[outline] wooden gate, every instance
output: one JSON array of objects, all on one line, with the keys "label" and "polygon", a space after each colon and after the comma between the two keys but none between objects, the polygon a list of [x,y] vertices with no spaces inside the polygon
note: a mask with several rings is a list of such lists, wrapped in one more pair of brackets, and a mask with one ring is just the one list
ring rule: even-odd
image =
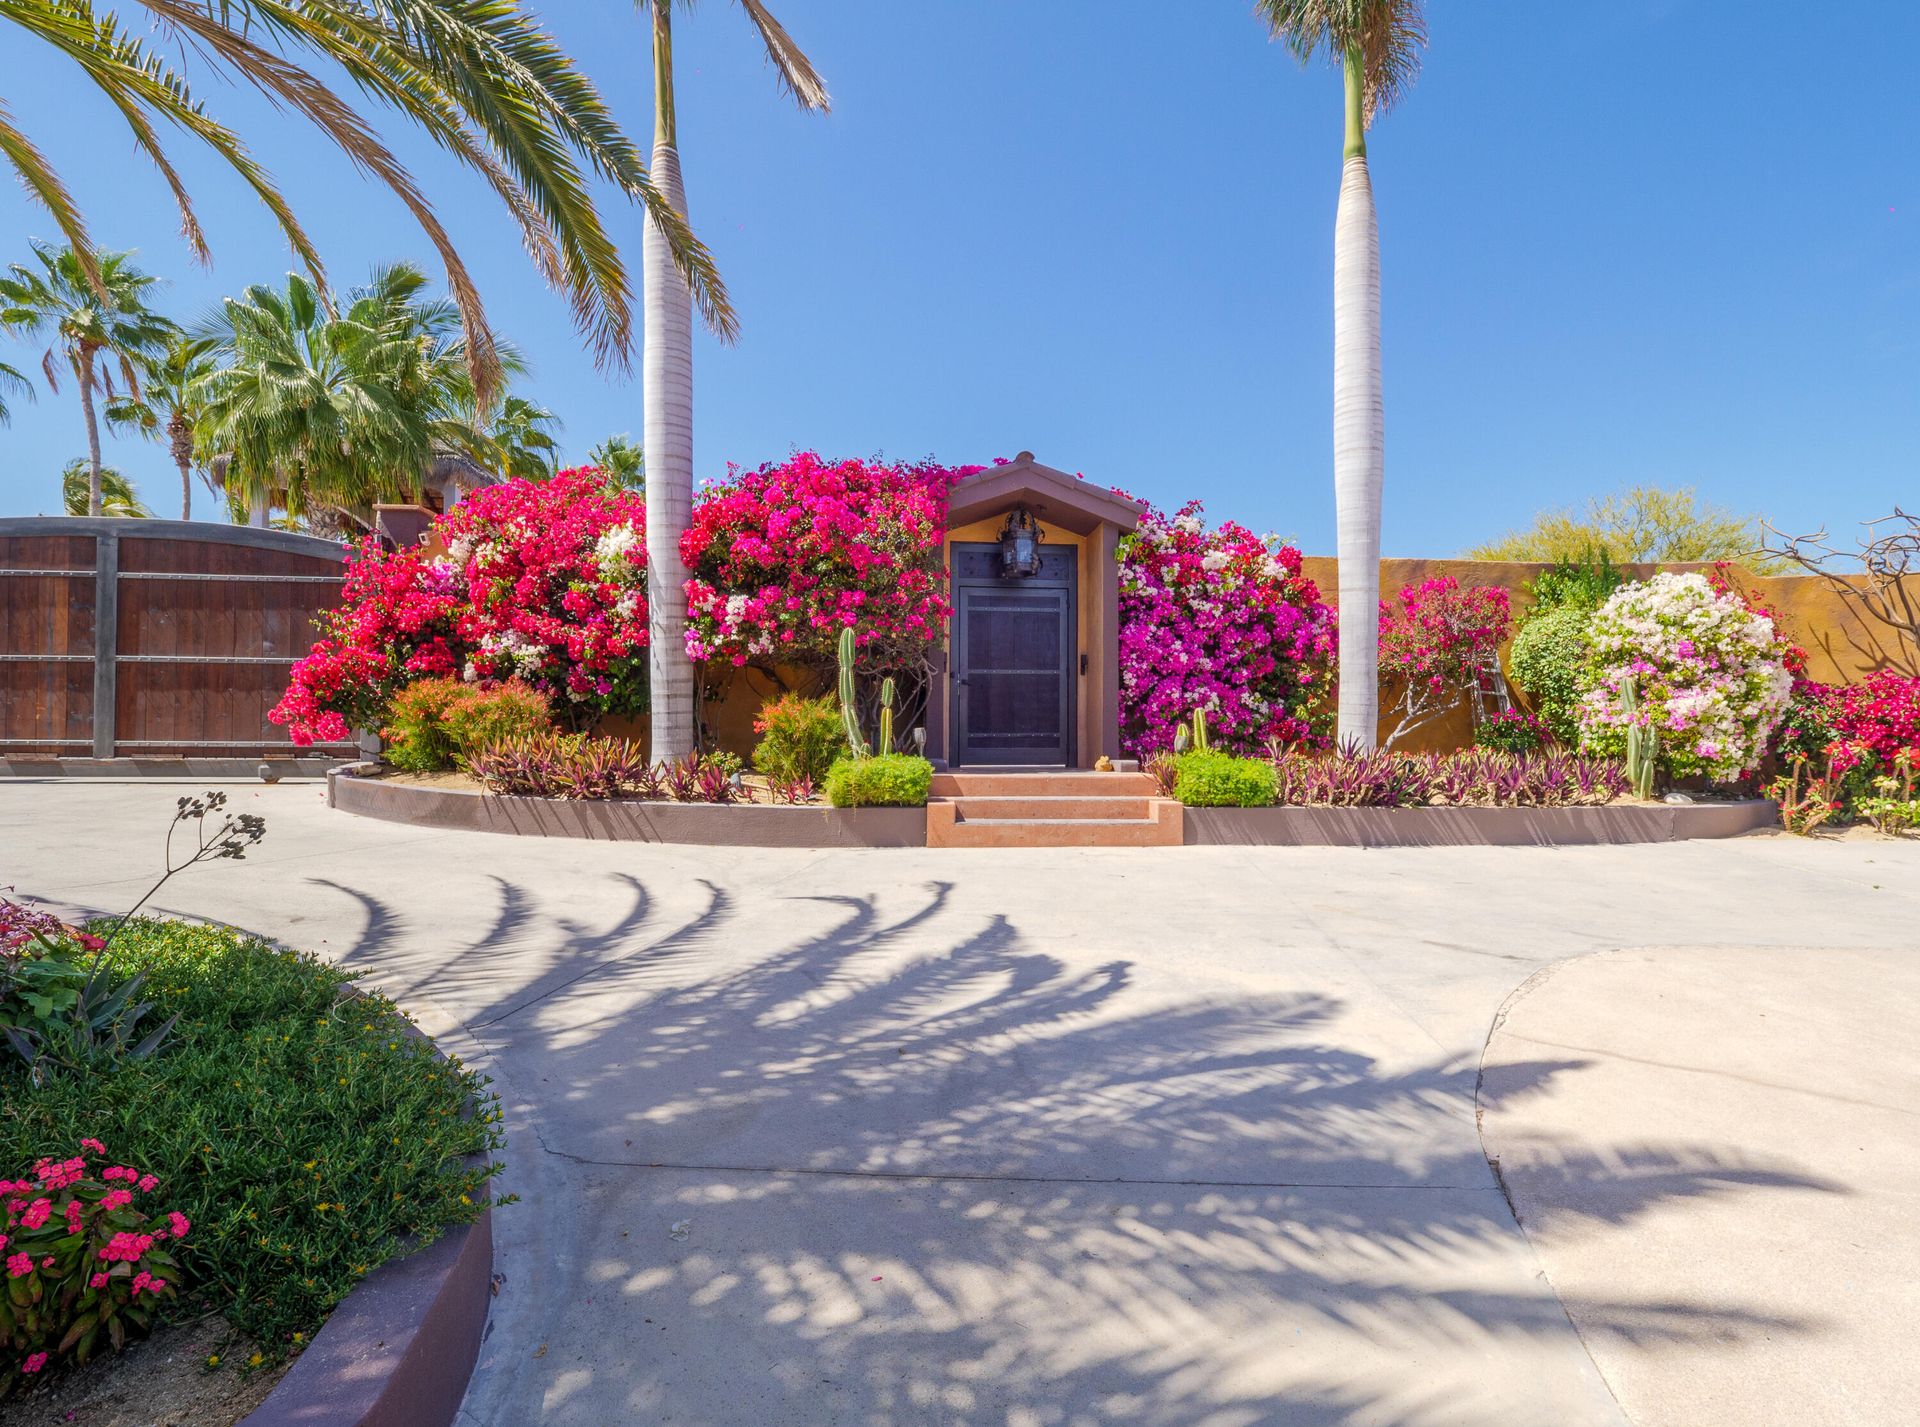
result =
[{"label": "wooden gate", "polygon": [[[290,757],[301,751],[266,716],[286,688],[290,667],[314,643],[316,615],[340,600],[345,548],[334,542],[279,531],[137,518],[0,518],[0,760],[243,759]],[[351,745],[315,747],[314,754],[347,755]]]}]

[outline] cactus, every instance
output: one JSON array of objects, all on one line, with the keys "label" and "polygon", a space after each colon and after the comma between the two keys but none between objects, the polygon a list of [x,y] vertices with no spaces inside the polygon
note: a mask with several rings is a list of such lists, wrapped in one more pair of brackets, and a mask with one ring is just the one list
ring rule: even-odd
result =
[{"label": "cactus", "polygon": [[1184,722],[1176,726],[1174,741],[1174,752],[1176,756],[1183,754],[1189,750],[1191,743],[1191,737],[1188,725]]},{"label": "cactus", "polygon": [[895,681],[890,675],[882,680],[880,696],[879,734],[875,751],[881,753],[891,753],[894,747],[893,730],[893,721],[895,694]]},{"label": "cactus", "polygon": [[1193,725],[1192,746],[1195,751],[1206,752],[1210,748],[1207,723],[1207,715],[1205,709],[1198,709],[1194,712],[1192,721]]},{"label": "cactus", "polygon": [[838,692],[844,730],[854,756],[862,759],[870,755],[861,730],[857,704],[854,667],[855,661],[855,635],[851,626],[841,629],[838,645]]},{"label": "cactus", "polygon": [[1651,727],[1642,725],[1638,719],[1637,685],[1634,676],[1629,675],[1622,682],[1620,689],[1620,707],[1627,720],[1626,760],[1628,777],[1637,796],[1647,800],[1652,797],[1659,750],[1658,733]]}]

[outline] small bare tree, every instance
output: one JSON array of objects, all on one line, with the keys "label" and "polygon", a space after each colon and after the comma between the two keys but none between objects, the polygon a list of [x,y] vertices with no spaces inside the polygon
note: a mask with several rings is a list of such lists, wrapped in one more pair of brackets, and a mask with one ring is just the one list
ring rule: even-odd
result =
[{"label": "small bare tree", "polygon": [[1765,552],[1823,580],[1862,615],[1900,636],[1910,660],[1920,654],[1920,518],[1896,506],[1890,515],[1861,522],[1862,531],[1852,551],[1835,546],[1824,527],[1810,534],[1791,534],[1763,521]]}]

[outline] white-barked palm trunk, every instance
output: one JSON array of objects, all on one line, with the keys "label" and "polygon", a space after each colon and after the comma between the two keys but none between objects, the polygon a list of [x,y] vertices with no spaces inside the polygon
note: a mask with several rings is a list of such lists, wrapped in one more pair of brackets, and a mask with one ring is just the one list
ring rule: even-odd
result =
[{"label": "white-barked palm trunk", "polygon": [[[692,298],[665,236],[650,218],[645,224],[642,243],[643,321],[643,381],[647,575],[649,615],[650,756],[655,762],[675,760],[695,751],[695,670],[685,646],[687,572],[679,548],[689,522],[692,499]],[[675,137],[669,4],[657,0],[653,7],[656,121],[651,177],[662,198],[684,218],[686,206]]]},{"label": "white-barked palm trunk", "polygon": [[1334,474],[1337,528],[1339,647],[1338,740],[1372,750],[1377,744],[1379,716],[1378,629],[1380,538],[1384,464],[1384,420],[1380,323],[1380,274],[1378,230],[1365,148],[1363,96],[1358,64],[1346,65],[1348,110],[1347,142],[1335,235]]}]

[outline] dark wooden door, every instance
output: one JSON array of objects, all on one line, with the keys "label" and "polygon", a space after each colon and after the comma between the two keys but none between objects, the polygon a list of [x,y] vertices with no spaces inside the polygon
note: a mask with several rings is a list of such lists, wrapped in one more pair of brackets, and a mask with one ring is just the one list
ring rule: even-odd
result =
[{"label": "dark wooden door", "polygon": [[959,764],[1066,764],[1072,761],[1074,614],[1072,588],[1030,586],[1014,581],[992,586],[959,585],[956,590],[955,645],[957,650],[955,760]]}]

